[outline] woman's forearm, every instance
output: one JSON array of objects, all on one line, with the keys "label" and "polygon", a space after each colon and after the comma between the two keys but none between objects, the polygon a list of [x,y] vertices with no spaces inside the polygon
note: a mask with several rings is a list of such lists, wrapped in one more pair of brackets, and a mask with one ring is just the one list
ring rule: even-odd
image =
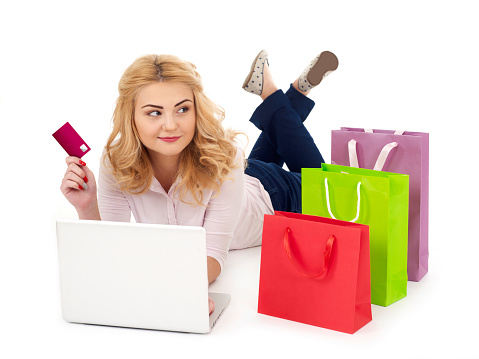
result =
[{"label": "woman's forearm", "polygon": [[93,202],[88,208],[81,209],[77,209],[77,212],[80,220],[101,220],[101,218],[99,210],[97,201]]},{"label": "woman's forearm", "polygon": [[217,260],[212,257],[207,256],[207,260],[208,280],[209,283],[211,283],[219,276],[221,272],[221,268],[220,265]]}]

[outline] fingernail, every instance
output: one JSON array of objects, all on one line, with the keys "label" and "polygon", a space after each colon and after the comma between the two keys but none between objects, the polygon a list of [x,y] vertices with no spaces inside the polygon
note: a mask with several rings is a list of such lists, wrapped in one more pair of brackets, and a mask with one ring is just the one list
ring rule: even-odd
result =
[{"label": "fingernail", "polygon": [[83,187],[86,191],[88,188],[88,187],[86,183],[84,183]]},{"label": "fingernail", "polygon": [[88,182],[88,178],[85,176],[83,179],[86,184]]},{"label": "fingernail", "polygon": [[82,166],[86,166],[86,163],[84,161],[80,160],[79,162]]},{"label": "fingernail", "polygon": [[79,189],[81,190],[85,189],[80,185],[79,184]]}]

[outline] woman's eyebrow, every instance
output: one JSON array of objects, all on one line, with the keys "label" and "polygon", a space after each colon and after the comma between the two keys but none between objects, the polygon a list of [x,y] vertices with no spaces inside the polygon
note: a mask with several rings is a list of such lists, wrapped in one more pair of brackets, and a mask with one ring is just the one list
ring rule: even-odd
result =
[{"label": "woman's eyebrow", "polygon": [[[161,109],[163,109],[163,106],[148,104],[143,106],[140,108],[151,107]],[[176,107],[188,101],[191,102],[193,101],[189,99],[185,99],[181,101],[174,106],[175,107]]]},{"label": "woman's eyebrow", "polygon": [[150,107],[159,108],[159,109],[163,109],[163,107],[161,106],[149,104],[146,104],[148,105],[144,105],[144,106],[140,108]]},{"label": "woman's eyebrow", "polygon": [[189,99],[185,99],[181,101],[174,106],[176,107],[182,104],[187,101],[193,102]]}]

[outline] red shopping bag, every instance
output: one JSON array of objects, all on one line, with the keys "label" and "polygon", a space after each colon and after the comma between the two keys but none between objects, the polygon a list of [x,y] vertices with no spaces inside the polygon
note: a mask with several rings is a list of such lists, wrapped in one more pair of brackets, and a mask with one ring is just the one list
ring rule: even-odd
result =
[{"label": "red shopping bag", "polygon": [[262,244],[258,306],[258,313],[352,334],[371,321],[370,269],[369,254],[369,226],[314,216],[284,212],[275,212],[275,215],[265,215]]}]

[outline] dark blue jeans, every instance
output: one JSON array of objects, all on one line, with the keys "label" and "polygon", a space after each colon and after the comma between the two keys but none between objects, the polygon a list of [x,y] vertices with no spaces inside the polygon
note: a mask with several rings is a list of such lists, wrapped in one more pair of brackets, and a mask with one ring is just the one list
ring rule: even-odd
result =
[{"label": "dark blue jeans", "polygon": [[[274,210],[301,213],[301,168],[320,168],[324,160],[313,139],[303,123],[316,103],[290,86],[285,95],[280,89],[265,99],[253,114],[250,120],[256,127],[262,131],[253,148],[248,159],[248,165],[244,172],[253,177],[258,178],[270,196]],[[286,171],[282,168],[285,163],[290,171]]]}]

